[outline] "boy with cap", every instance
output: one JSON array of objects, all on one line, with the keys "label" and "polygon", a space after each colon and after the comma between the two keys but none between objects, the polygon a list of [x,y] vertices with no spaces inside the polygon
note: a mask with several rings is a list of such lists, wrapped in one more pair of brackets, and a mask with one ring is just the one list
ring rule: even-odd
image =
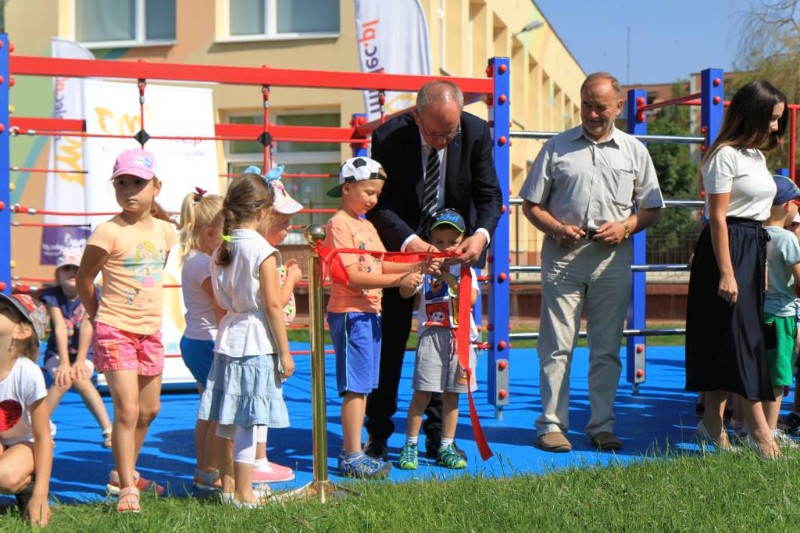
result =
[{"label": "boy with cap", "polygon": [[[458,301],[458,289],[461,267],[459,263],[448,265],[437,275],[425,275],[421,285],[412,290],[400,289],[401,296],[408,298],[417,293],[418,343],[414,370],[413,385],[414,393],[408,411],[406,442],[400,453],[399,468],[406,470],[416,469],[418,465],[418,439],[423,413],[431,398],[432,393],[442,393],[442,437],[436,460],[439,465],[452,469],[465,469],[468,461],[453,446],[458,419],[458,406],[459,394],[467,391],[467,385],[474,392],[477,388],[474,373],[468,385],[466,370],[460,365],[453,341],[458,324],[459,303],[473,306],[479,295],[476,274],[472,268],[471,302]],[[433,214],[429,242],[441,252],[456,251],[464,238],[466,225],[463,216],[455,209],[445,209]],[[470,324],[464,326],[470,328],[470,342],[477,340],[478,336],[474,321],[470,314]],[[474,347],[470,344],[470,367],[474,369],[476,360]]]},{"label": "boy with cap", "polygon": [[394,263],[383,260],[384,247],[374,227],[364,216],[377,202],[387,176],[380,163],[365,157],[349,158],[341,167],[338,185],[329,191],[330,196],[341,197],[339,208],[328,224],[324,246],[339,250],[363,250],[365,253],[340,253],[339,257],[348,277],[346,282],[334,279],[327,310],[329,327],[336,356],[337,389],[342,399],[341,416],[343,431],[343,449],[338,459],[339,472],[344,476],[368,479],[386,478],[392,464],[365,456],[361,445],[367,394],[377,387],[380,363],[381,333],[380,322],[382,287],[397,287],[412,291],[421,281],[422,263]]},{"label": "boy with cap", "polygon": [[765,295],[764,314],[764,333],[772,383],[776,401],[763,403],[766,418],[776,443],[780,446],[796,447],[795,443],[784,433],[777,428],[784,388],[792,385],[792,371],[795,342],[797,331],[795,295],[795,286],[800,284],[800,245],[795,234],[785,228],[790,226],[798,212],[797,200],[800,196],[800,191],[788,176],[773,176],[777,189],[770,216],[763,224],[770,238],[767,244],[767,259],[768,281]]}]

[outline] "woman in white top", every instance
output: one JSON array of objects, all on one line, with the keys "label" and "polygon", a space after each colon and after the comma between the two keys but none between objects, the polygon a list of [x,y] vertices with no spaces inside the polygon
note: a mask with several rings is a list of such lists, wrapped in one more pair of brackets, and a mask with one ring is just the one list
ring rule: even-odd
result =
[{"label": "woman in white top", "polygon": [[723,422],[723,411],[729,391],[742,398],[749,445],[762,456],[772,458],[779,454],[764,416],[761,401],[774,401],[762,330],[767,236],[761,224],[769,215],[776,188],[762,152],[779,146],[787,126],[786,97],[767,81],[754,81],[742,87],[733,98],[718,136],[703,158],[702,175],[709,221],[699,237],[692,260],[686,320],[686,390],[706,392],[704,416],[697,427],[697,436],[723,450],[731,448]]}]

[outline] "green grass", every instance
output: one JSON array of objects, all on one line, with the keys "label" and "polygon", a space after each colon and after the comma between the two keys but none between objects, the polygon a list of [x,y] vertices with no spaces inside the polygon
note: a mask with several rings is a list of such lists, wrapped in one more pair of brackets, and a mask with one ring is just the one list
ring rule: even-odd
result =
[{"label": "green grass", "polygon": [[[498,479],[465,476],[447,481],[441,479],[395,484],[384,482],[347,484],[359,495],[322,504],[317,501],[274,503],[261,510],[247,511],[224,507],[207,500],[144,497],[141,515],[118,515],[107,504],[77,504],[54,506],[50,530],[87,532],[130,531],[274,531],[411,532],[445,531],[460,532],[573,531],[797,531],[800,514],[800,451],[787,452],[787,458],[775,461],[761,460],[748,450],[738,454],[706,455],[672,452],[624,466],[574,468],[540,476],[522,475]],[[29,529],[12,512],[0,518],[0,530],[21,531]],[[508,476],[514,467],[506,466]]]}]

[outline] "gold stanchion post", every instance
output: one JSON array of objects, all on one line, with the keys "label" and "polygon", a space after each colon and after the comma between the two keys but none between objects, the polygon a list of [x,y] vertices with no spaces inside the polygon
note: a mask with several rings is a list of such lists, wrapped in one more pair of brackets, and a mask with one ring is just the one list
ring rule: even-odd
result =
[{"label": "gold stanchion post", "polygon": [[309,269],[309,307],[311,350],[311,372],[313,463],[313,481],[305,486],[290,492],[282,497],[318,497],[323,504],[330,497],[340,497],[348,495],[349,491],[335,485],[328,479],[327,458],[327,432],[325,368],[324,323],[323,292],[324,273],[319,256],[314,249],[317,242],[325,239],[325,229],[319,225],[309,225],[305,231],[306,240],[312,248],[308,263]]}]

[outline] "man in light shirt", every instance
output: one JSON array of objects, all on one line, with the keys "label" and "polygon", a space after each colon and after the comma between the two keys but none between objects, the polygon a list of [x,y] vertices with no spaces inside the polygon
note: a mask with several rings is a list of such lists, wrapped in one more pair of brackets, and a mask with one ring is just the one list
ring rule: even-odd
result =
[{"label": "man in light shirt", "polygon": [[520,192],[525,218],[546,235],[541,250],[542,274],[542,304],[538,347],[542,412],[536,423],[539,448],[552,452],[568,452],[573,448],[566,436],[569,426],[569,385],[571,360],[579,329],[581,313],[585,308],[590,351],[588,385],[591,415],[585,430],[592,443],[600,450],[618,450],[622,446],[614,431],[614,403],[621,370],[620,345],[631,289],[632,234],[651,225],[658,217],[663,201],[652,161],[644,145],[633,137],[615,128],[614,121],[621,111],[623,102],[618,81],[607,72],[588,75],[581,88],[581,124],[548,140],[538,155]]}]

